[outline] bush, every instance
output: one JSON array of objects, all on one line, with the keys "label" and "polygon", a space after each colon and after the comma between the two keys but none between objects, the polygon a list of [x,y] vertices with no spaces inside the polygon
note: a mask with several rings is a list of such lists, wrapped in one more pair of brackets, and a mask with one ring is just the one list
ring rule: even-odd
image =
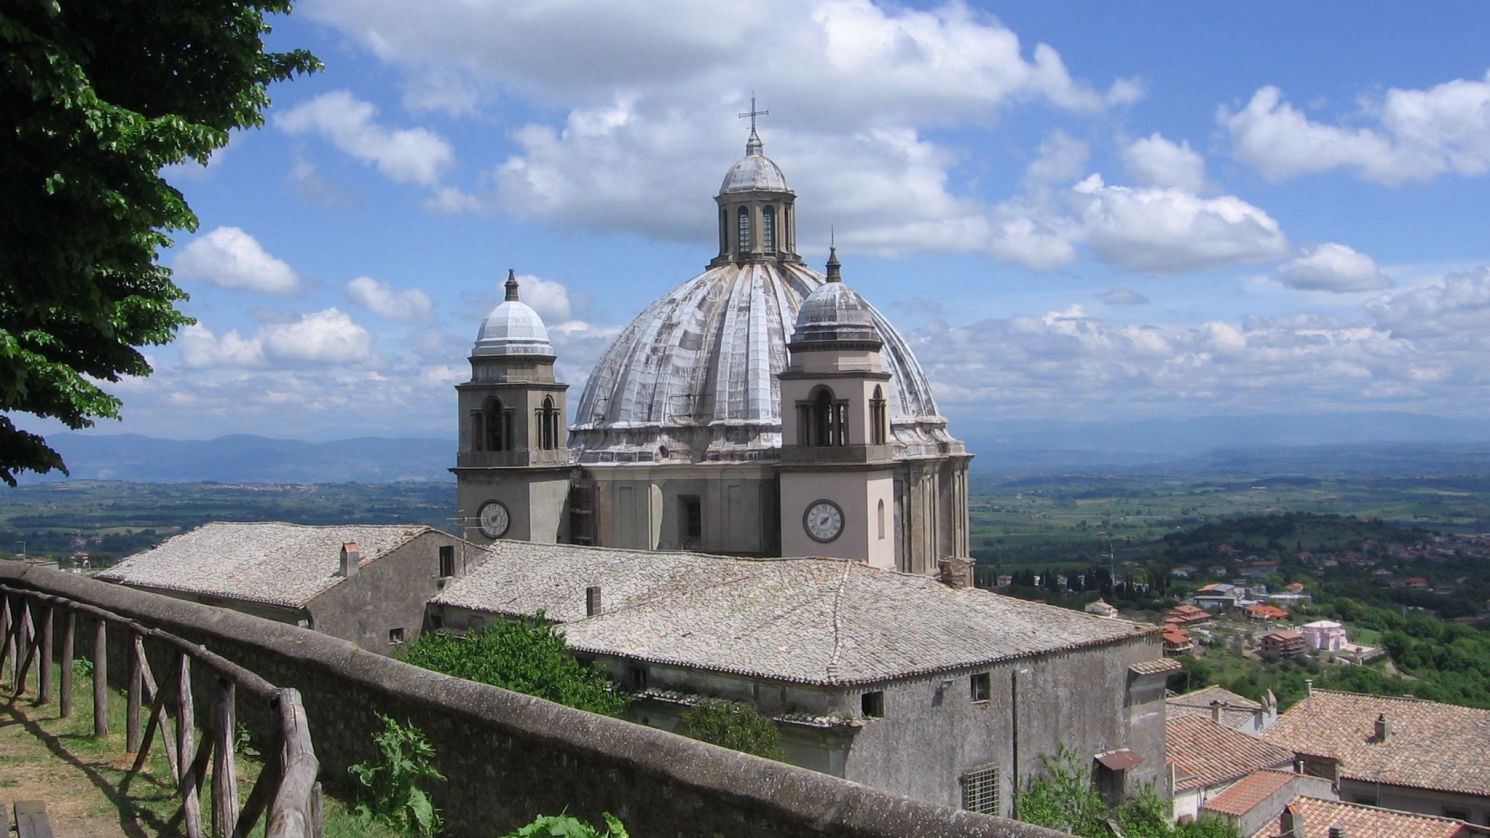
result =
[{"label": "bush", "polygon": [[683,714],[679,732],[694,739],[777,761],[786,761],[786,753],[780,743],[779,732],[772,721],[746,705],[714,699],[703,699]]},{"label": "bush", "polygon": [[381,823],[407,834],[428,838],[438,832],[442,819],[428,796],[417,784],[421,780],[429,779],[442,781],[446,779],[434,766],[435,749],[416,726],[399,724],[393,719],[380,713],[378,717],[383,728],[372,737],[380,755],[375,762],[364,762],[349,766],[348,770],[363,788],[354,811],[363,821]]},{"label": "bush", "polygon": [[627,702],[615,689],[598,663],[582,664],[571,655],[559,630],[545,621],[540,614],[535,617],[523,617],[510,621],[500,621],[480,632],[462,637],[446,632],[425,632],[400,658],[409,663],[428,669],[542,698],[591,712],[615,716],[626,710]]},{"label": "bush", "polygon": [[529,824],[499,838],[630,838],[620,821],[609,813],[602,813],[607,827],[606,832],[602,833],[592,825],[567,815],[550,816],[541,815]]}]

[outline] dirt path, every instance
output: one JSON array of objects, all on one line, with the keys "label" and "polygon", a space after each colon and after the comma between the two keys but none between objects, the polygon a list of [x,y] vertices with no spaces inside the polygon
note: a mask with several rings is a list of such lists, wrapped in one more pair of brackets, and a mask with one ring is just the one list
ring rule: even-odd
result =
[{"label": "dirt path", "polygon": [[169,792],[147,776],[133,781],[128,795],[121,793],[123,740],[100,743],[92,738],[91,720],[78,715],[60,720],[56,703],[36,707],[27,695],[11,701],[9,689],[0,691],[0,804],[11,805],[17,800],[45,801],[57,838],[143,838],[174,832],[146,807],[169,796]]}]

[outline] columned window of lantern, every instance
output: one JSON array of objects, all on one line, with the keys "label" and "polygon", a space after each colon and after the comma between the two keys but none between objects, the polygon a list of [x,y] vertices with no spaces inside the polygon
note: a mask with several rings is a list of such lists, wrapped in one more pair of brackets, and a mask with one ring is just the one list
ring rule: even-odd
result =
[{"label": "columned window of lantern", "polygon": [[752,222],[750,208],[742,205],[737,212],[737,253],[742,257],[749,254],[755,249],[752,237]]},{"label": "columned window of lantern", "polygon": [[777,250],[776,233],[776,211],[774,206],[769,205],[762,208],[761,229],[762,250],[767,253],[773,253]]}]

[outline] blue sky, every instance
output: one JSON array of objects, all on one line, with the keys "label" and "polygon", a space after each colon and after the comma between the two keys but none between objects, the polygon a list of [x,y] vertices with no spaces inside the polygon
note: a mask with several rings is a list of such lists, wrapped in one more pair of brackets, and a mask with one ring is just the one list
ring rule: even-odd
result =
[{"label": "blue sky", "polygon": [[928,372],[951,427],[997,419],[1123,419],[1254,413],[1383,410],[1475,418],[1490,408],[1490,88],[1490,4],[1079,3],[876,4],[863,0],[763,0],[751,3],[301,0],[292,17],[274,20],[273,48],[309,47],[327,64],[324,72],[274,87],[264,127],[240,133],[209,164],[169,171],[202,221],[162,257],[192,297],[184,310],[199,320],[171,345],[148,350],[156,374],[109,387],[124,399],[124,420],[97,429],[196,439],[237,432],[315,439],[357,435],[453,436],[455,396],[477,328],[511,266],[549,326],[572,401],[607,342],[652,299],[702,270],[714,253],[714,192],[743,149],[750,92],[760,95],[762,140],[795,189],[803,255],[820,270],[833,226],[847,280],[899,326]]}]

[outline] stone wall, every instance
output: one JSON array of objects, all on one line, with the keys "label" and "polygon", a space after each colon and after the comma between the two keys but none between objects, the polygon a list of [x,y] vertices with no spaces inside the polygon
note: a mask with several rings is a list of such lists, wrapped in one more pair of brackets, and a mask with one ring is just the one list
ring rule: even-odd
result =
[{"label": "stone wall", "polygon": [[[446,835],[475,838],[499,835],[541,813],[567,812],[596,821],[603,810],[618,815],[637,836],[800,836],[1052,838],[1061,834],[1009,821],[940,807],[881,792],[818,773],[725,750],[649,728],[586,713],[527,696],[426,672],[316,632],[58,572],[0,561],[0,584],[30,588],[88,602],[200,643],[280,685],[302,691],[325,785],[345,794],[348,765],[372,757],[371,737],[377,711],[420,726],[438,750],[438,767],[450,779],[431,790],[448,823]],[[262,738],[266,713],[242,706],[240,717]],[[110,676],[123,676],[123,665],[111,665]]]}]

